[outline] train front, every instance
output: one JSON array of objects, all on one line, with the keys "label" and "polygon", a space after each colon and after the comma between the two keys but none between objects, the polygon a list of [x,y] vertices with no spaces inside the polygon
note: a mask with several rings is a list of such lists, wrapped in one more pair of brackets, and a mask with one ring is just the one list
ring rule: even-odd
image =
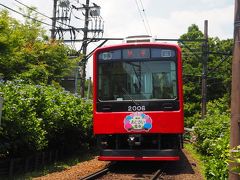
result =
[{"label": "train front", "polygon": [[95,51],[93,63],[94,99],[93,98],[94,107],[94,133],[97,138],[100,151],[99,160],[115,161],[128,160],[179,160],[179,152],[182,147],[182,136],[184,127],[183,116],[182,68],[180,48],[176,45],[172,45],[155,43],[143,43],[141,44],[124,44],[100,48]]}]

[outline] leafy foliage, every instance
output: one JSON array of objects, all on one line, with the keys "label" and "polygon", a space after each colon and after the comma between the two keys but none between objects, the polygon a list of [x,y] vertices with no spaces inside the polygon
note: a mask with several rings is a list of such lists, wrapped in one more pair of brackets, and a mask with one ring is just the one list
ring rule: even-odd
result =
[{"label": "leafy foliage", "polygon": [[[224,54],[231,54],[233,43],[232,39],[225,40],[221,40],[218,38],[209,38],[209,57],[208,59],[207,96],[208,103],[207,108],[207,115],[204,120],[200,120],[201,100],[201,94],[202,54],[198,53],[202,51],[202,42],[190,42],[182,45],[183,57],[184,97],[185,126],[190,127],[195,127],[195,134],[197,138],[195,145],[198,151],[204,156],[205,173],[206,179],[227,179],[228,174],[227,170],[228,166],[227,161],[229,154],[228,150],[229,148],[229,121],[230,117],[229,112],[231,72],[231,65],[229,56],[223,55]],[[203,39],[203,34],[196,25],[189,26],[188,33],[182,35],[181,39],[191,40],[198,39]]]},{"label": "leafy foliage", "polygon": [[183,44],[179,43],[182,49],[183,69],[184,87],[183,85],[184,93],[184,110],[185,122],[185,126],[190,127],[194,126],[195,120],[196,119],[192,116],[197,116],[197,112],[199,114],[201,108],[200,104],[201,100],[201,81],[202,63],[201,51],[202,53],[202,42],[196,41],[194,41],[194,40],[203,39],[204,35],[203,34],[199,29],[198,26],[193,24],[188,28],[188,32],[184,34],[180,37],[180,39],[189,40],[193,40]]},{"label": "leafy foliage", "polygon": [[[61,42],[57,42],[47,41],[47,37],[44,30],[38,22],[32,20],[26,19],[25,23],[21,23],[15,19],[10,17],[7,11],[0,11],[0,71],[5,80],[10,80],[18,78],[26,80],[30,82],[39,83],[50,83],[53,81],[57,81],[67,73],[77,61],[73,60],[69,61],[68,56],[68,52],[71,50]],[[33,12],[29,12],[30,14]]]},{"label": "leafy foliage", "polygon": [[[203,49],[202,51],[203,42],[195,41],[204,38],[203,33],[199,30],[198,26],[193,24],[188,28],[188,32],[182,35],[179,39],[190,40],[194,40],[183,44],[179,42],[182,49],[183,59],[184,96],[184,104],[185,126],[190,127],[194,126],[196,119],[200,118],[201,106],[201,88],[202,70],[202,66],[203,56],[202,58]],[[224,96],[230,97],[231,70],[230,56],[222,55],[225,54],[231,54],[233,43],[232,39],[225,40],[221,40],[218,38],[213,38],[209,37],[209,56],[207,64],[208,64],[207,90],[207,101],[212,100],[220,98]],[[229,100],[228,98],[227,104]]]},{"label": "leafy foliage", "polygon": [[[73,150],[82,146],[87,146],[92,137],[91,126],[92,106],[78,97],[63,90],[60,86],[56,86],[62,77],[72,70],[74,65],[76,65],[76,59],[68,60],[68,55],[71,50],[60,41],[49,41],[45,31],[39,22],[26,17],[23,23],[11,17],[7,11],[0,11],[0,78],[7,82],[0,84],[0,92],[4,92],[4,104],[2,120],[2,125],[0,128],[0,156],[23,156],[29,153],[49,148],[57,148],[65,146],[65,149],[69,149]],[[27,10],[26,14],[37,19],[37,14],[31,10]],[[43,84],[55,84],[55,86],[47,86]]]},{"label": "leafy foliage", "polygon": [[92,138],[91,129],[92,107],[90,103],[86,103],[78,97],[65,91],[61,88],[57,88],[52,86],[45,86],[24,84],[23,82],[9,82],[0,84],[0,92],[4,92],[4,101],[2,121],[2,129],[0,129],[0,156],[21,156],[29,154],[29,153],[48,148],[57,148],[65,146],[66,148],[73,149],[88,145]]},{"label": "leafy foliage", "polygon": [[25,89],[18,85],[14,85],[14,84],[10,82],[4,87],[1,83],[0,91],[4,93],[4,103],[2,121],[2,133],[0,138],[1,142],[0,154],[22,154],[24,155],[31,152],[43,149],[47,145],[47,141],[45,137],[46,131],[41,127],[42,123],[40,118],[36,116],[36,111],[34,105],[33,107],[34,101],[34,94],[33,90],[31,86],[25,87]]},{"label": "leafy foliage", "polygon": [[[209,53],[208,72],[208,89],[209,95],[207,99],[212,100],[220,98],[224,96],[230,97],[231,91],[231,65],[232,57],[233,39],[221,40],[218,38],[210,38],[209,41],[209,47],[210,55]],[[226,55],[221,55],[224,54]]]},{"label": "leafy foliage", "polygon": [[195,126],[195,132],[197,139],[195,146],[200,153],[204,156],[205,165],[206,171],[205,169],[207,179],[227,179],[228,173],[227,169],[228,167],[227,160],[229,156],[229,139],[230,129],[229,125],[230,115],[228,108],[228,104],[222,102],[226,102],[226,98],[222,98],[208,103],[208,112],[207,117],[203,120],[198,121]]}]

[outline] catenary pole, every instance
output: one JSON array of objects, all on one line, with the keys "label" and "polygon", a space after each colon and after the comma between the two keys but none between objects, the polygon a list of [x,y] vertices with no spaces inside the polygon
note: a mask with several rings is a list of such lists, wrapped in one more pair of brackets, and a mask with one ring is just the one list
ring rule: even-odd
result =
[{"label": "catenary pole", "polygon": [[202,119],[204,119],[206,115],[206,111],[207,97],[207,70],[208,54],[208,20],[205,20],[204,23],[204,38],[205,40],[203,44],[203,63],[202,67],[203,65],[202,76],[202,94],[201,92],[202,96],[202,111],[201,115]]},{"label": "catenary pole", "polygon": [[90,97],[91,85],[91,77],[89,77],[88,84],[88,88],[87,99],[91,98]]},{"label": "catenary pole", "polygon": [[[232,79],[231,100],[231,115],[230,136],[230,147],[231,149],[239,145],[240,145],[240,130],[239,126],[240,120],[240,43],[240,0],[235,0],[234,24],[234,48],[233,52],[232,69]],[[231,167],[235,164],[231,163],[233,164],[230,164],[229,175],[229,179],[232,180],[239,180],[240,178],[239,174],[235,174],[231,171]]]},{"label": "catenary pole", "polygon": [[81,97],[84,98],[85,83],[86,73],[86,65],[87,61],[86,57],[88,42],[87,43],[88,36],[88,32],[89,16],[89,0],[86,0],[86,3],[84,7],[85,9],[85,18],[84,29],[82,49],[83,54],[83,58],[81,62],[80,63],[81,72],[80,79],[81,80],[80,83],[80,89]]},{"label": "catenary pole", "polygon": [[55,40],[56,36],[56,32],[55,34],[56,28],[56,17],[57,3],[58,0],[53,0],[53,13],[52,22],[51,37],[52,40]]}]

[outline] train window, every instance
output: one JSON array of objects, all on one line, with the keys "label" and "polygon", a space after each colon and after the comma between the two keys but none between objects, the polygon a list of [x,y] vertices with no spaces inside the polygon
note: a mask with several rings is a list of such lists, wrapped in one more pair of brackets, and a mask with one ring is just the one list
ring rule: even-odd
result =
[{"label": "train window", "polygon": [[115,60],[121,59],[121,50],[114,50],[112,51],[100,53],[98,56],[98,58],[100,61]]},{"label": "train window", "polygon": [[152,48],[151,50],[151,54],[152,58],[166,58],[175,57],[176,55],[175,51],[171,49],[164,49],[156,48]]},{"label": "train window", "polygon": [[98,98],[101,100],[133,100],[131,99],[138,100],[161,99],[175,99],[177,96],[177,84],[176,61],[155,61],[157,60],[151,61],[151,59],[146,61],[139,60],[131,61],[113,61],[106,63],[99,63],[98,76]]}]

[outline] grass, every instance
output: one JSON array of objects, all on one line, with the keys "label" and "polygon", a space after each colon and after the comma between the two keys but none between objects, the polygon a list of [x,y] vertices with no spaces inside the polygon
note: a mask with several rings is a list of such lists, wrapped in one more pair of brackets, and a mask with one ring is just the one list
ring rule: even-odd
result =
[{"label": "grass", "polygon": [[206,180],[205,173],[204,162],[201,160],[203,159],[201,155],[195,150],[197,149],[194,149],[193,145],[189,143],[188,144],[184,144],[184,147],[191,155],[197,162],[200,172],[203,176],[205,180]]}]

